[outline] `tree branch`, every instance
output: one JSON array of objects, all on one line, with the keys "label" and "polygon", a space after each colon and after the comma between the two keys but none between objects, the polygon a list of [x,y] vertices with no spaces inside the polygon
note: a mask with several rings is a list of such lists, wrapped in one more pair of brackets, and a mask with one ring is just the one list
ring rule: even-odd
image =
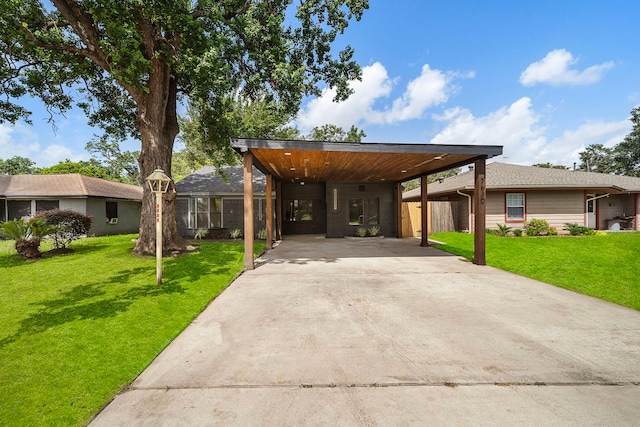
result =
[{"label": "tree branch", "polygon": [[244,5],[234,10],[229,11],[225,13],[224,12],[222,16],[225,20],[229,20],[237,16],[246,12],[251,4],[251,0],[246,0]]},{"label": "tree branch", "polygon": [[109,62],[104,54],[99,47],[100,37],[94,24],[93,17],[80,7],[76,0],[51,0],[52,2],[85,45],[86,49],[79,51],[86,57],[90,59],[102,68],[109,72],[111,71]]}]

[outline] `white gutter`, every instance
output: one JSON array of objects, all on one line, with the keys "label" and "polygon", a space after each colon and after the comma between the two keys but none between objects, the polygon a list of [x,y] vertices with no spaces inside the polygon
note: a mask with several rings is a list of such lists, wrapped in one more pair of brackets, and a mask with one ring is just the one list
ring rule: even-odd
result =
[{"label": "white gutter", "polygon": [[472,204],[472,200],[471,202],[472,197],[469,195],[460,191],[461,190],[457,190],[458,194],[468,198],[468,225],[469,225],[468,229],[468,233],[472,233],[472,214],[471,210]]},{"label": "white gutter", "polygon": [[586,203],[602,198],[607,197],[609,197],[610,193],[607,193],[602,195],[593,197],[586,200]]}]

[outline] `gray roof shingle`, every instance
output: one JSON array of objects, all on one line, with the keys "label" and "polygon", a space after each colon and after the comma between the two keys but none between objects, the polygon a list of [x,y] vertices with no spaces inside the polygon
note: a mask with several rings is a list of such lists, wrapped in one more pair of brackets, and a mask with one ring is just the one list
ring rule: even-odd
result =
[{"label": "gray roof shingle", "polygon": [[[608,189],[625,192],[640,192],[640,178],[599,173],[556,169],[517,165],[497,162],[487,163],[486,184],[487,190],[510,189],[566,189],[573,188],[596,189]],[[458,190],[470,190],[474,188],[474,171],[469,171],[428,185],[428,195],[435,195],[454,192]],[[404,193],[403,200],[419,198],[421,193],[419,188]]]},{"label": "gray roof shingle", "polygon": [[[176,190],[178,195],[201,194],[242,195],[244,191],[244,170],[243,166],[223,166],[219,170],[212,166],[205,166],[192,174],[184,178],[176,183]],[[264,174],[254,167],[253,170],[253,187],[254,193],[263,194],[266,192],[266,178]]]}]

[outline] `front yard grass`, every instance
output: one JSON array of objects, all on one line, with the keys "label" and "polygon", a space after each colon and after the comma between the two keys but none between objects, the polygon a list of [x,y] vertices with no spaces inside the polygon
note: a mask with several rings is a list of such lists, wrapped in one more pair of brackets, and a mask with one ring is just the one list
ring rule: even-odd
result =
[{"label": "front yard grass", "polygon": [[[71,244],[73,252],[65,255],[45,256],[40,261],[26,262],[15,253],[12,241],[0,241],[0,425],[84,425],[119,391],[133,380],[243,269],[243,244],[236,242],[201,242],[199,251],[177,257],[164,257],[163,285],[155,285],[155,258],[131,255],[133,235],[82,239]],[[264,248],[264,244],[256,244],[256,253]]]},{"label": "front yard grass", "polygon": [[[487,264],[508,271],[554,285],[632,308],[640,311],[640,233],[609,233],[604,236],[507,237],[487,236]],[[438,233],[429,237],[444,244],[433,245],[448,252],[460,255],[470,260],[473,256],[473,235],[461,233]]]}]

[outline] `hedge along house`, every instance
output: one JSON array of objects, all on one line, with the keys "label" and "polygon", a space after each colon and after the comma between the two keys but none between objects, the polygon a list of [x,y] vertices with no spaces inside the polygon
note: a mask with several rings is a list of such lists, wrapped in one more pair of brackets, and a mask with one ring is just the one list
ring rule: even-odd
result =
[{"label": "hedge along house", "polygon": [[[176,183],[177,198],[176,202],[178,229],[181,235],[185,236],[194,237],[199,230],[206,230],[206,237],[215,238],[222,238],[229,237],[231,231],[237,229],[244,233],[243,205],[244,201],[244,171],[243,166],[225,166],[218,168],[211,166],[204,166]],[[254,195],[254,230],[260,230],[266,227],[266,176],[256,168],[252,171]]]},{"label": "hedge along house", "polygon": [[[638,230],[640,218],[640,178],[599,173],[535,167],[493,162],[487,166],[485,228],[497,228],[497,224],[506,224],[514,228],[522,228],[525,221],[535,218],[545,220],[559,231],[563,231],[567,223],[575,223],[599,230]],[[451,203],[454,216],[457,220],[456,231],[474,230],[474,172],[467,172],[428,185],[429,200]],[[421,198],[421,189],[415,189],[405,193],[403,199],[406,203],[419,202]]]},{"label": "hedge along house", "polygon": [[78,211],[94,217],[88,234],[97,236],[118,234],[137,233],[139,229],[143,189],[139,186],[109,181],[77,174],[54,174],[50,175],[0,175],[0,222],[32,216],[36,211],[58,209]]},{"label": "hedge along house", "polygon": [[[502,146],[358,143],[338,143],[314,141],[292,141],[245,139],[231,139],[231,146],[244,157],[244,178],[245,268],[254,269],[253,253],[254,219],[252,173],[254,166],[266,175],[266,194],[272,194],[275,185],[276,235],[280,238],[288,234],[325,234],[329,239],[354,235],[358,228],[376,226],[382,235],[402,238],[402,182],[419,177],[423,183],[421,196],[426,206],[427,198],[426,175],[470,164],[475,166],[474,183],[479,207],[476,211],[478,224],[484,224],[485,186],[485,171],[486,159],[502,154]],[[474,263],[482,265],[486,264],[484,227],[478,227],[474,241]],[[272,221],[274,209],[271,197],[266,198],[267,235],[273,235]],[[428,247],[428,235],[424,233],[420,244]],[[271,249],[271,240],[267,238],[267,249]],[[426,209],[422,221],[427,224]]]}]

